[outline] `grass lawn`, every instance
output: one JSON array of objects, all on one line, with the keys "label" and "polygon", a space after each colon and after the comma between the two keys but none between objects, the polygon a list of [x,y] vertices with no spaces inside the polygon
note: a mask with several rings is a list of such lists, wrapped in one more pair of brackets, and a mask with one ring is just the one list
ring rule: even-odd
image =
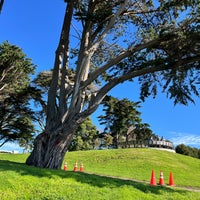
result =
[{"label": "grass lawn", "polygon": [[169,179],[170,170],[172,172],[175,180],[175,184],[179,186],[189,186],[196,187],[200,188],[200,159],[196,159],[191,157],[165,151],[156,150],[152,149],[147,149],[134,148],[130,149],[126,149],[91,151],[73,152],[67,153],[65,161],[67,161],[69,170],[72,170],[75,161],[82,162],[84,163],[85,171],[100,174],[131,178],[138,180],[150,181],[151,173],[153,168],[156,174],[157,182],[159,181],[160,171],[161,169],[164,173],[164,177],[166,184]]},{"label": "grass lawn", "polygon": [[[146,149],[121,149],[117,150],[85,151],[67,153],[65,160],[68,165],[68,171],[43,169],[27,166],[24,164],[28,154],[17,155],[11,154],[0,154],[0,199],[5,200],[22,200],[26,199],[41,200],[39,199],[48,200],[64,199],[79,200],[77,199],[86,200],[133,200],[146,199],[159,200],[163,199],[172,200],[187,200],[189,199],[200,200],[200,192],[193,192],[173,187],[158,186],[154,187],[149,185],[152,168],[156,173],[156,180],[159,181],[159,174],[161,169],[164,173],[165,182],[168,183],[169,175],[169,171],[173,172],[175,184],[179,186],[185,186],[200,189],[200,160],[189,157],[162,151]],[[79,166],[83,161],[85,173],[73,172],[74,161],[78,161]],[[130,180],[122,180],[116,177],[120,177],[145,181],[140,183]],[[109,177],[105,175],[115,176],[115,178]]]}]

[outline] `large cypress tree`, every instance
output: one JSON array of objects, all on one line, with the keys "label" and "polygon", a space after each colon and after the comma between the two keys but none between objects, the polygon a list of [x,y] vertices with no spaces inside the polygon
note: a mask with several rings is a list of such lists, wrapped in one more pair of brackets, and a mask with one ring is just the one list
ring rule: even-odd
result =
[{"label": "large cypress tree", "polygon": [[[198,78],[200,57],[199,52],[199,8],[198,1],[190,0],[185,1],[171,0],[147,0],[114,0],[110,1],[92,0],[66,0],[66,10],[58,47],[56,51],[55,60],[51,84],[48,94],[47,113],[45,129],[42,133],[37,136],[34,143],[34,148],[26,163],[33,166],[49,168],[60,168],[64,157],[72,139],[76,129],[90,115],[96,110],[108,92],[117,85],[126,81],[139,78],[141,89],[141,97],[143,100],[151,94],[156,95],[157,91],[157,86],[161,86],[169,98],[173,98],[176,103],[180,102],[186,104],[190,101],[194,102],[191,96],[192,93],[199,94],[196,86]],[[69,68],[75,70],[75,75],[73,83],[68,72]],[[75,32],[77,36],[72,38]],[[94,86],[92,91],[89,87]],[[77,28],[71,29],[76,26]]]}]

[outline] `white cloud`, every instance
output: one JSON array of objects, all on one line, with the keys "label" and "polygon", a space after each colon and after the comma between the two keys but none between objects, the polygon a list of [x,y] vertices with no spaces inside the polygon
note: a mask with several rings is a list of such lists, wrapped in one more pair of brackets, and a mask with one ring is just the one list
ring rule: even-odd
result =
[{"label": "white cloud", "polygon": [[170,137],[170,141],[172,141],[173,142],[175,146],[180,144],[184,144],[190,146],[197,147],[195,148],[200,148],[200,135],[197,135],[189,133],[173,132],[170,133],[173,135],[171,139]]}]

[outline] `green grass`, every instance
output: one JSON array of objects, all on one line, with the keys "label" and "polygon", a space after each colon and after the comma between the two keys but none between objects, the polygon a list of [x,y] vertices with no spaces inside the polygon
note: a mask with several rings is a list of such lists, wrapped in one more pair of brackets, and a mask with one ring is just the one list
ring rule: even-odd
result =
[{"label": "green grass", "polygon": [[137,148],[135,149],[124,149],[112,150],[90,151],[84,151],[79,153],[75,152],[71,152],[66,155],[66,160],[68,163],[70,169],[72,169],[75,161],[83,162],[85,167],[86,171],[100,174],[131,178],[139,180],[149,181],[150,179],[152,169],[154,169],[156,174],[157,182],[160,174],[160,170],[162,170],[164,174],[165,182],[168,182],[170,170],[172,172],[175,180],[175,184],[179,186],[185,186],[200,187],[200,159],[196,159],[191,157],[185,156],[178,154],[165,151],[156,150],[150,149],[143,149]]},{"label": "green grass", "polygon": [[[189,199],[200,200],[200,192],[192,192],[178,188],[172,187],[159,186],[153,187],[149,185],[152,168],[156,173],[157,183],[159,179],[160,170],[163,170],[166,184],[168,182],[169,172],[173,172],[175,184],[179,186],[185,186],[200,189],[200,160],[189,157],[162,151],[146,149],[122,149],[120,150],[86,151],[76,152],[68,152],[65,159],[67,161],[68,167],[68,171],[43,169],[27,166],[24,164],[28,155],[0,154],[0,199],[5,200],[27,200],[41,200],[55,200],[59,199],[76,200],[113,200],[140,200],[138,199],[157,200],[163,199],[170,200],[185,200]],[[81,162],[83,161],[85,173],[73,172],[74,161]],[[116,177],[120,177],[145,181],[144,183],[140,183],[130,180],[122,180]],[[106,177],[106,175],[111,176],[115,177]]]}]

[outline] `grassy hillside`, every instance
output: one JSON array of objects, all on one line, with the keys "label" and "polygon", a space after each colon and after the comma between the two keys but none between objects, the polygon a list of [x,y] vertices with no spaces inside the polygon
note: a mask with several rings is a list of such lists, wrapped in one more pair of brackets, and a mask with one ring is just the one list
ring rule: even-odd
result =
[{"label": "grassy hillside", "polygon": [[190,157],[170,152],[151,149],[143,149],[137,148],[135,149],[129,149],[109,150],[95,151],[71,152],[66,155],[66,160],[68,163],[70,169],[72,169],[75,161],[83,162],[85,166],[85,170],[89,172],[98,173],[108,175],[112,175],[122,177],[133,178],[133,179],[149,181],[151,176],[152,169],[154,169],[156,174],[157,181],[159,180],[160,170],[162,170],[164,174],[165,182],[168,182],[169,176],[170,171],[172,171],[176,184],[180,186],[187,186],[200,187],[200,160]]},{"label": "grassy hillside", "polygon": [[[60,199],[78,199],[87,200],[91,199],[100,200],[109,200],[115,199],[119,200],[146,199],[173,199],[177,200],[190,199],[200,199],[200,192],[192,192],[173,187],[161,187],[159,186],[153,187],[149,185],[152,169],[155,170],[157,183],[159,180],[159,174],[161,169],[164,173],[165,184],[168,184],[169,172],[173,172],[175,184],[179,186],[185,186],[200,189],[200,160],[189,157],[163,151],[146,149],[122,149],[120,150],[86,151],[78,152],[71,152],[67,153],[65,160],[68,164],[68,171],[40,169],[24,165],[27,155],[0,154],[0,199],[4,200],[21,199],[53,199],[51,200]],[[85,171],[93,174],[81,173],[77,173],[73,172],[74,161],[81,162],[83,162]],[[146,183],[138,183],[134,181],[117,178],[106,177],[106,175],[146,181]]]}]

